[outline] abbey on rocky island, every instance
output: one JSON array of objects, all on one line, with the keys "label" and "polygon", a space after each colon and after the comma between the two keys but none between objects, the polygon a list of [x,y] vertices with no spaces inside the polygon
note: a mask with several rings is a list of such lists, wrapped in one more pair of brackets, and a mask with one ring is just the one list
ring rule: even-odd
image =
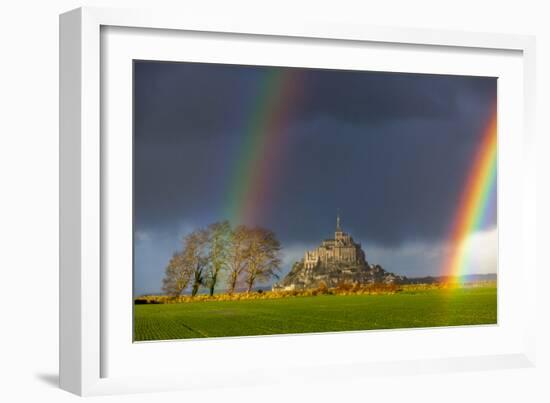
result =
[{"label": "abbey on rocky island", "polygon": [[342,230],[340,222],[340,215],[337,213],[335,234],[333,239],[325,239],[317,249],[304,252],[304,259],[294,263],[289,273],[279,282],[272,286],[272,290],[288,290],[317,288],[323,283],[329,288],[337,286],[342,283],[358,284],[363,285],[378,283],[390,284],[397,283],[403,283],[408,281],[406,277],[387,272],[379,265],[369,264],[360,243],[356,243],[351,236]]}]

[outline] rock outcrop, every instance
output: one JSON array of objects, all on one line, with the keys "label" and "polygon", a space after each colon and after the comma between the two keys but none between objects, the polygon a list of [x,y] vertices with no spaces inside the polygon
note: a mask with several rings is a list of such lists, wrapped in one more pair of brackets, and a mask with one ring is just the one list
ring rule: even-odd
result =
[{"label": "rock outcrop", "polygon": [[290,271],[280,282],[273,285],[273,290],[313,289],[318,287],[323,283],[329,288],[335,287],[342,283],[366,285],[378,283],[389,284],[402,284],[407,282],[407,278],[403,276],[397,275],[386,271],[379,265],[371,265],[367,263],[361,264],[331,263],[321,264],[312,268],[306,268],[302,261],[295,263]]}]

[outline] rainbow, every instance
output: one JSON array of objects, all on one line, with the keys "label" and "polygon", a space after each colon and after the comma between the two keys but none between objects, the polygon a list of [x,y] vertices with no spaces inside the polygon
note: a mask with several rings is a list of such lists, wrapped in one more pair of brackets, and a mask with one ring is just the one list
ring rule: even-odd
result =
[{"label": "rainbow", "polygon": [[272,68],[265,72],[252,105],[252,110],[247,115],[244,131],[243,141],[239,148],[240,151],[230,172],[229,188],[223,214],[234,223],[245,224],[255,224],[269,206],[270,196],[276,181],[276,175],[280,168],[280,161],[282,152],[288,139],[288,128],[292,110],[299,97],[297,92],[300,69]]},{"label": "rainbow", "polygon": [[456,280],[459,276],[467,274],[470,251],[468,245],[468,241],[471,235],[481,228],[485,218],[489,212],[497,204],[490,198],[496,186],[497,176],[497,122],[496,109],[494,107],[490,120],[485,129],[463,189],[459,202],[459,207],[452,223],[449,240],[452,248],[448,257],[444,262],[442,271],[444,275]]}]

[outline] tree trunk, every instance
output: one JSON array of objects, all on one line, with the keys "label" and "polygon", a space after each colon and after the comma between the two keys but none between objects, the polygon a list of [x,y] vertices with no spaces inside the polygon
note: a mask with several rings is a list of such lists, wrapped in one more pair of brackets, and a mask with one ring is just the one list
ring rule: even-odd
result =
[{"label": "tree trunk", "polygon": [[211,279],[211,282],[209,288],[209,295],[213,297],[215,285],[217,280],[217,274],[214,274]]},{"label": "tree trunk", "polygon": [[250,293],[252,289],[254,281],[254,278],[250,278],[252,279],[247,280],[247,286],[248,284],[247,293]]},{"label": "tree trunk", "polygon": [[236,272],[232,272],[231,275],[229,283],[229,294],[233,294],[235,290],[236,286],[237,276]]},{"label": "tree trunk", "polygon": [[201,265],[197,264],[197,268],[195,269],[194,276],[194,280],[192,288],[192,297],[194,297],[197,293],[199,289],[203,282],[202,271],[203,269],[199,266]]},{"label": "tree trunk", "polygon": [[199,289],[200,283],[195,282],[193,285],[192,290],[192,297],[194,297],[197,293]]}]

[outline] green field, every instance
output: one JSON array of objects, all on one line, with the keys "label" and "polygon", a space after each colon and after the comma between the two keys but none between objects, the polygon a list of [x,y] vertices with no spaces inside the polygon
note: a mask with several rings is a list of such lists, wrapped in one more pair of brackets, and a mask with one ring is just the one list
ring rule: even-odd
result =
[{"label": "green field", "polygon": [[452,290],[433,289],[424,291],[406,292],[390,295],[331,295],[254,300],[197,302],[170,304],[134,305],[134,341],[161,340],[214,337],[359,330],[489,324],[495,324],[497,320],[497,287],[480,287],[476,288],[460,288]]}]

